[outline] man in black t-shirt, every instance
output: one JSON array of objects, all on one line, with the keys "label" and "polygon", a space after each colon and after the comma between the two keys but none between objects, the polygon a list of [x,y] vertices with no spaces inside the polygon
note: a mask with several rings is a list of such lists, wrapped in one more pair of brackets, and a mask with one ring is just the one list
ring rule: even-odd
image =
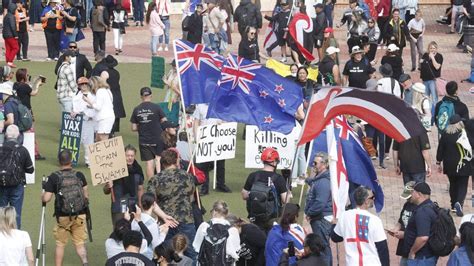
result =
[{"label": "man in black t-shirt", "polygon": [[[262,162],[264,166],[263,170],[261,170],[254,172],[249,175],[241,192],[243,200],[246,200],[248,204],[249,195],[251,191],[252,187],[255,182],[260,182],[265,183],[269,185],[274,185],[277,195],[281,196],[277,199],[280,207],[290,201],[290,197],[285,179],[280,174],[274,173],[280,160],[278,152],[272,148],[265,148],[262,153],[261,158]],[[255,221],[255,224],[262,228],[266,233],[271,227],[271,220],[265,221]],[[248,205],[247,210],[249,211]]]},{"label": "man in black t-shirt", "polygon": [[140,232],[131,230],[124,235],[123,243],[125,251],[118,254],[108,259],[105,265],[108,266],[154,266],[155,264],[150,261],[147,257],[139,253],[143,238]]},{"label": "man in black t-shirt", "polygon": [[424,182],[426,177],[431,175],[430,143],[426,132],[421,135],[400,143],[395,141],[393,145],[393,156],[396,173],[399,175],[402,174],[404,184],[410,181],[420,182]]},{"label": "man in black t-shirt", "polygon": [[53,173],[49,176],[47,182],[43,185],[44,191],[42,198],[43,204],[51,201],[53,193],[55,196],[55,215],[57,222],[53,230],[56,241],[56,245],[55,260],[57,264],[62,264],[64,254],[64,250],[70,236],[75,247],[77,255],[79,256],[83,265],[88,263],[87,252],[85,245],[85,242],[87,238],[86,219],[86,206],[82,210],[78,210],[73,214],[63,212],[61,205],[61,198],[67,198],[67,196],[63,194],[61,187],[64,188],[63,181],[66,175],[69,177],[74,175],[79,180],[82,185],[82,195],[84,198],[85,205],[87,205],[88,199],[88,191],[87,182],[84,174],[78,171],[77,172],[72,169],[72,153],[68,150],[64,150],[59,153],[58,158],[60,166],[60,170]]},{"label": "man in black t-shirt", "polygon": [[160,156],[164,146],[161,136],[162,130],[161,123],[168,120],[160,107],[156,104],[152,102],[152,90],[148,87],[143,87],[140,91],[142,102],[141,104],[134,108],[130,121],[132,124],[132,131],[137,131],[139,136],[139,147],[141,160],[146,162],[146,169],[147,179],[154,175],[154,166],[159,174],[160,170]]},{"label": "man in black t-shirt", "polygon": [[366,60],[362,60],[364,51],[358,46],[354,46],[352,49],[351,58],[345,65],[343,72],[344,81],[342,85],[353,87],[365,89],[366,87],[366,81],[370,78],[369,73],[372,67],[370,65]]}]

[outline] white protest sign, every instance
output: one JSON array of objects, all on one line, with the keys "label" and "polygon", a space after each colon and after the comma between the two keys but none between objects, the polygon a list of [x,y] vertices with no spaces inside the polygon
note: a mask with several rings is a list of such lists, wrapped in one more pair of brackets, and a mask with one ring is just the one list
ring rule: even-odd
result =
[{"label": "white protest sign", "polygon": [[296,142],[301,130],[301,126],[298,123],[297,125],[290,134],[286,135],[278,132],[270,131],[260,131],[257,126],[249,125],[246,126],[246,135],[245,158],[245,168],[263,168],[263,164],[261,161],[261,154],[264,149],[268,147],[272,147],[276,149],[280,156],[280,162],[277,168],[280,169],[287,169],[291,168],[294,157],[296,146]]},{"label": "white protest sign", "polygon": [[94,186],[118,179],[128,176],[128,169],[125,157],[124,147],[122,137],[120,136],[91,144],[87,146],[90,162],[91,178]]},{"label": "white protest sign", "polygon": [[[35,167],[35,134],[31,132],[25,132],[24,134],[23,145],[28,151],[29,155],[34,167]],[[30,174],[26,173],[26,183],[29,184],[34,184],[35,182],[35,172],[34,172]]]},{"label": "white protest sign", "polygon": [[198,137],[197,140],[197,144],[195,148],[196,156],[196,162],[199,163],[235,158],[236,142],[237,126],[236,122],[227,123],[200,126],[197,133]]}]

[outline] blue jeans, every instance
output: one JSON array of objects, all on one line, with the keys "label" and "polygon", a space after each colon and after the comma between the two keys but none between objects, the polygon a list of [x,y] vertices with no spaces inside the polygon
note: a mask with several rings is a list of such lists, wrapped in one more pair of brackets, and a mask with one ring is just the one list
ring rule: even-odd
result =
[{"label": "blue jeans", "polygon": [[15,208],[17,216],[16,215],[17,228],[21,230],[21,219],[22,207],[24,195],[24,186],[25,185],[21,184],[20,185],[9,187],[0,187],[0,207],[12,206]]},{"label": "blue jeans", "polygon": [[143,22],[144,20],[144,0],[132,0],[133,12],[134,21],[137,22]]},{"label": "blue jeans", "polygon": [[332,254],[330,246],[330,235],[332,228],[331,223],[326,220],[323,218],[318,220],[316,219],[312,220],[311,223],[311,227],[313,231],[313,233],[317,235],[321,238],[323,245],[325,248],[323,252],[321,254],[324,259],[328,264],[328,265],[332,265]]},{"label": "blue jeans", "polygon": [[168,234],[166,236],[165,241],[171,243],[173,237],[179,233],[184,234],[188,239],[190,244],[189,244],[187,249],[185,250],[184,255],[188,256],[189,258],[193,259],[193,265],[195,265],[197,261],[197,253],[192,246],[192,241],[193,243],[196,233],[196,229],[194,223],[190,223],[186,224],[185,223],[181,223],[175,228],[169,228]]},{"label": "blue jeans", "polygon": [[219,39],[217,35],[213,33],[210,33],[208,34],[210,46],[212,50],[219,54],[220,54],[220,43]]},{"label": "blue jeans", "polygon": [[69,40],[69,42],[75,42],[76,40],[77,35],[78,33],[78,29],[76,28],[74,28],[74,30],[72,34],[68,35],[67,36]]},{"label": "blue jeans", "polygon": [[306,163],[305,150],[305,146],[303,145],[297,148],[297,153],[296,160],[293,165],[292,174],[291,178],[294,179],[295,179],[300,176],[302,176],[306,174]]},{"label": "blue jeans", "polygon": [[429,80],[427,81],[423,81],[423,83],[426,87],[426,95],[432,99],[432,104],[434,107],[438,101],[438,96],[436,86],[436,81],[434,80]]},{"label": "blue jeans", "polygon": [[156,55],[157,53],[158,40],[160,36],[152,36],[151,39],[150,45],[151,51],[153,55]]},{"label": "blue jeans", "polygon": [[[169,18],[165,19],[162,19],[163,24],[165,25],[164,34],[165,44],[167,45],[169,44],[170,36],[170,22]],[[159,43],[162,44],[163,44],[163,35],[159,36]]]},{"label": "blue jeans", "polygon": [[326,16],[328,24],[328,27],[333,27],[333,16],[334,4],[330,3],[332,4],[325,5],[324,8],[324,12]]},{"label": "blue jeans", "polygon": [[415,181],[416,183],[421,182],[425,182],[426,174],[426,172],[421,172],[423,173],[402,173],[403,177],[403,181],[404,183],[405,184],[410,181]]},{"label": "blue jeans", "polygon": [[93,5],[93,0],[86,0],[86,20],[89,21],[90,21],[91,9],[92,11]]},{"label": "blue jeans", "polygon": [[407,265],[410,266],[436,266],[438,258],[439,257],[433,256],[431,257],[427,257],[429,258],[424,257],[416,258],[415,256],[415,259],[408,259],[407,261]]}]

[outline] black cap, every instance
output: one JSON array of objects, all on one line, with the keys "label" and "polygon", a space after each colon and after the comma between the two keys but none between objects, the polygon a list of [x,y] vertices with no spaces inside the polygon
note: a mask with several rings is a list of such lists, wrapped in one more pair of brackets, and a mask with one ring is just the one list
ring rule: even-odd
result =
[{"label": "black cap", "polygon": [[166,121],[162,123],[161,126],[163,130],[167,129],[168,128],[177,128],[178,126],[178,125],[170,121]]},{"label": "black cap", "polygon": [[462,119],[460,115],[459,114],[455,114],[449,119],[449,123],[451,124],[455,124],[460,122],[461,120],[462,122]]},{"label": "black cap", "polygon": [[431,190],[428,184],[424,182],[420,182],[416,184],[413,189],[418,192],[424,195],[431,195]]},{"label": "black cap", "polygon": [[399,82],[403,83],[404,82],[411,79],[411,76],[408,74],[404,74],[406,73],[402,74],[401,73],[399,80]]},{"label": "black cap", "polygon": [[152,94],[152,90],[148,87],[143,87],[142,89],[141,87],[140,94],[142,96],[148,96]]}]

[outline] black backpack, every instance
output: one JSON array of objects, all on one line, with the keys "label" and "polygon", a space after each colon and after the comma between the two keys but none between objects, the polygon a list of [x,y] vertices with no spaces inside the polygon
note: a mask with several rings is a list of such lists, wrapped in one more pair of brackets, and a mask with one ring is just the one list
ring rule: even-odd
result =
[{"label": "black backpack", "polygon": [[66,171],[57,171],[56,174],[59,178],[58,191],[56,199],[57,199],[57,211],[59,211],[70,216],[77,215],[87,207],[86,199],[83,192],[83,184],[79,177],[76,176],[76,171],[72,170]]},{"label": "black backpack", "polygon": [[189,15],[185,17],[182,22],[182,31],[189,31],[189,28],[191,20],[191,15]]},{"label": "black backpack", "polygon": [[213,266],[223,266],[232,265],[234,261],[231,257],[226,255],[226,242],[229,235],[228,230],[230,227],[229,225],[217,224],[213,224],[210,220],[209,225],[210,225],[206,232],[208,234],[205,236],[201,245],[198,257],[198,261],[200,265]]},{"label": "black backpack", "polygon": [[275,176],[268,177],[272,183],[269,187],[268,181],[263,182],[259,181],[259,175],[257,174],[256,178],[251,188],[247,202],[247,207],[249,215],[249,218],[259,222],[263,221],[267,221],[273,218],[277,218],[279,215],[280,204],[278,200],[278,194],[274,185],[273,184],[273,177]]},{"label": "black backpack", "polygon": [[456,235],[456,228],[452,217],[449,209],[441,208],[435,202],[432,207],[437,215],[436,219],[431,226],[431,234],[429,238],[428,243],[434,255],[439,256],[446,256],[450,254],[453,250],[455,246],[454,239]]},{"label": "black backpack", "polygon": [[21,155],[19,151],[19,145],[11,146],[4,145],[0,145],[0,186],[5,187],[16,186],[20,184],[24,183],[23,173],[21,167]]}]

